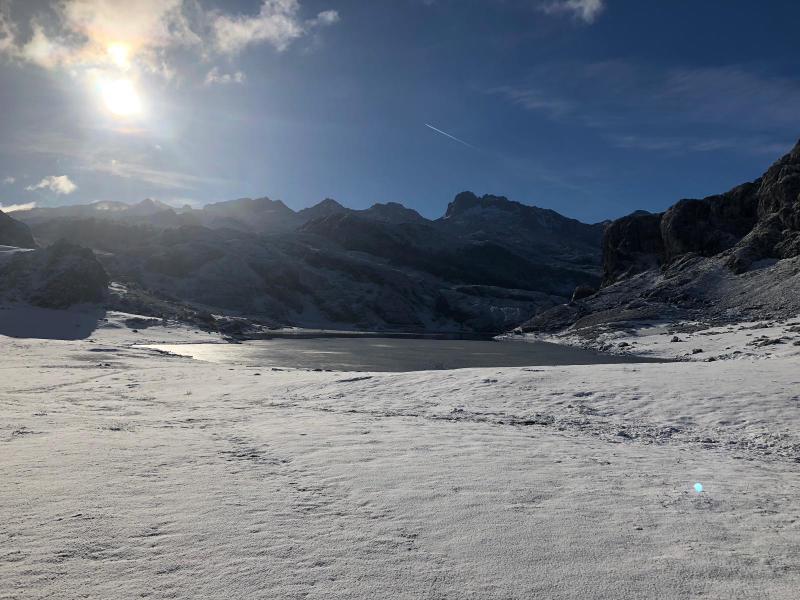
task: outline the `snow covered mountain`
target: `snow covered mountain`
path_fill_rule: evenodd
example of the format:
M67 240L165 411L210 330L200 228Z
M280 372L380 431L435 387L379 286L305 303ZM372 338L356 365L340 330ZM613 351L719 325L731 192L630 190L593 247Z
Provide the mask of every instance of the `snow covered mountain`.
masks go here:
M172 209L150 202L112 210L93 205L19 213L31 226L36 238L49 243L61 238L93 248L113 279L155 296L187 302L210 311L227 311L284 325L431 330L501 331L520 324L533 314L567 299L576 287L600 283L600 243L603 225L586 225L555 213L492 196L478 197L468 192L458 195L443 218L432 221L397 203L377 204L366 210L352 210L330 199L297 213L281 202L265 198L216 203L200 209Z

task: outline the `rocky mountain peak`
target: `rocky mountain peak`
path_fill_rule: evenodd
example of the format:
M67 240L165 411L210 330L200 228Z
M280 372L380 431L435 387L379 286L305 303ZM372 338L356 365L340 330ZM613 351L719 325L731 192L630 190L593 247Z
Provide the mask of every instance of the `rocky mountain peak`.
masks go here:
M141 215L139 216L152 215L166 211L173 211L173 208L167 204L163 202L149 198L146 198L138 203L130 206L127 210L132 214Z
M478 209L489 209L512 210L517 207L513 205L522 206L518 203L514 202L503 196L487 195L480 197L470 191L467 191L457 194L452 202L448 206L444 218L450 218L471 211Z
M340 203L332 198L326 198L319 203L315 206L322 208L331 209L342 209L345 207Z

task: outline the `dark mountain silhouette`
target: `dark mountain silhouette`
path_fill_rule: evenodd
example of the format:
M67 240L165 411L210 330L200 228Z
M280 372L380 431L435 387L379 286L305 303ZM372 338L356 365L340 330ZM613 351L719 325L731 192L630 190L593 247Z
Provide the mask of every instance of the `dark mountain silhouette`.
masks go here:
M348 209L330 198L298 213L277 200L247 198L212 204L200 209L172 209L147 201L127 208L114 204L36 210L24 215L39 238L49 242L62 238L92 247L112 277L156 297L175 299L208 308L267 319L271 322L296 325L429 330L434 329L500 331L519 324L534 313L569 298L574 288L599 285L601 225L586 225L550 211L524 205L494 196L479 197L467 192L456 197L443 218L432 221L397 203L376 204L365 210Z

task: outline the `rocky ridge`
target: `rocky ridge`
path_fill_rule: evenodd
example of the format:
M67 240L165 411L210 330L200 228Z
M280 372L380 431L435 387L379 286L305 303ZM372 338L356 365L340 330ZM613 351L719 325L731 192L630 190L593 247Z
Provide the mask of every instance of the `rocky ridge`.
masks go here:
M592 331L600 327L634 321L668 319L694 319L718 322L770 318L786 318L800 314L800 209L800 146L800 142L789 153L772 165L762 177L721 194L701 199L683 199L661 214L638 213L616 220L607 227L603 240L603 284L597 293L545 311L524 325L523 329L533 331L553 331L570 327Z

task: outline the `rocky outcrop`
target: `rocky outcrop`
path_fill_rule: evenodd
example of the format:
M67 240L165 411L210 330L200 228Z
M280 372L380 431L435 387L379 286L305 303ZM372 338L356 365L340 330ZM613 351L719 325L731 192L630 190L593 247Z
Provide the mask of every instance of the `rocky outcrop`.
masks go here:
M608 285L617 281L659 266L663 260L664 250L660 229L662 215L641 211L614 221L606 229L602 244L603 256L603 285Z
M662 214L636 213L613 222L606 230L603 242L603 288L597 294L575 302L569 308L556 308L539 315L524 326L533 330L552 330L571 325L584 327L629 320L673 317L735 319L794 316L800 311L800 183L800 146L800 142L792 151L778 161L759 179L739 186L726 193L705 198L681 200Z
M109 284L109 278L91 250L66 242L59 242L47 248L25 252L17 252L0 269L0 289L7 300L28 302L35 305L48 308L65 308L76 304L100 302L104 300Z
M734 246L753 229L757 222L757 198L758 182L742 185L724 194L710 197L703 200L682 200L665 212L660 224L665 262L670 262L689 253L695 253L707 257L713 256Z
M668 265L691 254L703 257L712 257L725 253L728 266L736 273L743 273L755 262L765 259L783 259L800 255L800 142L794 149L775 164L758 180L738 186L726 193L699 200L689 199L681 200L661 215L637 213L614 222L607 229L603 244L604 284L608 285L649 269Z
M28 226L12 218L0 210L0 245L24 248L36 248L36 244Z

